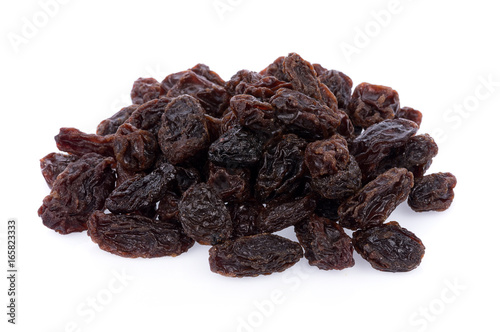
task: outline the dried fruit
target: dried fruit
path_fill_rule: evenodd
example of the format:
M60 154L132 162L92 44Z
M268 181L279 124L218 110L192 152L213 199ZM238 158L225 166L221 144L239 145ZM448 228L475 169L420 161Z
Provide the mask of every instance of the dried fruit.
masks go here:
M130 123L125 123L119 127L114 137L113 143L113 147L115 158L122 167L130 171L136 172L146 170L152 166L156 160L158 147L156 139L154 135L148 131L135 128Z
M79 156L57 153L51 153L40 159L40 167L44 178L49 188L52 188L55 181L58 175L63 172L70 163L75 161L79 159Z
M411 232L406 229L401 227L397 222L393 221L388 223L380 225L364 230L359 230L353 233L353 244L356 251L376 269L381 271L394 272L406 272L415 269L420 263L425 252L425 248L420 239Z
M183 228L187 235L199 243L205 245L216 244L229 239L232 234L232 222L228 211L223 201L217 194L214 189L205 183L200 183L192 186L184 193L179 204L179 218Z
M159 221L138 215L120 215L106 214L100 211L96 211L90 217L88 221L88 234L93 241L98 244L101 249L123 257L135 258L139 257L148 258L167 256L176 256L186 252L189 248L193 246L194 242L191 238L187 237L180 226L171 222Z
M156 79L152 78L139 78L134 82L133 87L131 93L131 97L133 104L141 104L145 103L154 99L158 99L160 94L160 83Z
M340 270L354 266L353 251L353 246L350 238L338 224L328 219L313 215L299 224L295 225L295 232L299 241L304 248L306 258L311 266L316 266L321 269L326 270Z
M77 160L68 164L64 171L56 178L51 191L49 195L44 198L42 206L38 209L38 215L43 219L43 224L59 233L64 234L75 232L80 232L87 229L87 220L94 210L99 210L103 208L105 200L114 187L115 177L112 167L114 162L112 158L106 158L94 153L87 153Z
M131 105L123 108L119 111L109 118L102 121L97 127L96 134L102 136L114 134L118 129L132 114L140 105Z
M406 200L414 183L413 174L404 168L392 168L379 176L367 184L357 193L342 203L339 207L338 212L340 220L339 224L343 227L354 230L361 228L363 229L378 225L384 222L396 207L401 203Z
M89 153L96 153L105 156L114 156L113 145L114 139L114 135L101 136L94 134L86 134L75 128L60 128L60 133L54 137L59 150L80 156Z
M213 246L209 251L209 262L211 271L225 276L234 277L251 277L261 275L268 275L275 272L281 272L298 262L303 256L303 250L299 244L290 240L277 235L267 234L259 234L226 241L224 243Z
M453 190L457 182L456 177L450 173L436 173L427 175L422 178L417 180L408 198L408 204L413 210L418 212L431 211L443 211L449 208L454 198L454 192Z

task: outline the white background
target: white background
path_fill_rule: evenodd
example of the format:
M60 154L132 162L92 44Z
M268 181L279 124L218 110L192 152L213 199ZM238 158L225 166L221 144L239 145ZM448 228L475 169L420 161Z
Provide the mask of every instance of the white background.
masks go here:
M215 0L198 1L30 1L2 1L0 6L1 140L1 277L6 273L6 223L9 217L18 219L18 324L14 327L6 323L7 279L0 281L1 330L32 331L436 331L455 330L498 331L498 235L500 230L498 212L498 134L500 94L500 60L498 11L490 0L466 1L313 1ZM240 279L225 278L209 271L207 259L208 246L197 245L178 258L124 259L100 250L84 233L62 236L44 227L36 212L48 190L39 170L39 159L56 148L53 139L60 127L74 127L92 133L99 122L130 103L129 92L136 77L164 78L167 74L189 68L202 61L227 80L239 69L261 70L276 58L294 51L311 62L347 73L356 85L364 81L393 87L399 92L402 105L415 107L425 114L420 133L431 133L441 148L429 172L450 171L457 175L456 200L446 212L413 213L404 202L390 217L417 234L427 247L421 267L409 273L394 274L376 271L356 254L356 266L342 271L322 271L308 265L305 259L286 272L264 277ZM292 230L280 232L294 239Z

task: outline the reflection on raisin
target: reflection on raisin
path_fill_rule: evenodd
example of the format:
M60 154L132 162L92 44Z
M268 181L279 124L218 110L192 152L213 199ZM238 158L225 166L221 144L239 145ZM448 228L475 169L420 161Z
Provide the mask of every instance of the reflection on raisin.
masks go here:
M443 211L449 208L454 198L454 188L457 182L456 177L450 173L433 173L425 176L415 182L415 185L408 198L408 204L413 210L418 212L431 211Z

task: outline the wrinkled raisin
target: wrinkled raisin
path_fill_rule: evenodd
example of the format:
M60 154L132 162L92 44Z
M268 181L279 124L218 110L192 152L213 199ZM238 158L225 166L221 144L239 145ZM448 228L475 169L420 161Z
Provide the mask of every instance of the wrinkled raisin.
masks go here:
M79 156L57 153L51 153L40 159L40 167L44 178L49 188L52 188L54 182L59 174L63 172L66 167L72 162L78 160Z
M54 137L59 150L80 156L89 153L96 153L105 156L114 156L113 144L114 140L114 135L101 136L94 134L86 134L75 128L60 128L60 133Z
M160 94L160 83L156 79L152 78L139 78L134 82L133 87L131 93L131 99L134 104L139 104L139 105L154 99L158 99Z
M408 198L408 204L413 210L418 212L431 211L443 211L449 208L454 198L454 188L457 182L456 177L450 173L435 173L427 175L422 178L417 180Z
M115 158L125 169L136 172L145 170L151 167L154 163L156 159L158 146L155 136L148 131L135 128L130 123L124 123L118 130L114 137L113 147Z

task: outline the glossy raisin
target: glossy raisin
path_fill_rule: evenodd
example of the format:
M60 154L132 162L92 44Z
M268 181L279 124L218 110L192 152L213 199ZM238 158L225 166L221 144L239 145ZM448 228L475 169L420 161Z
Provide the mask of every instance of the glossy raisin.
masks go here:
M341 204L338 210L340 220L339 224L343 227L354 230L378 225L384 222L396 207L401 203L406 200L414 183L413 174L404 168L392 168L379 176L367 184L359 191Z
M127 213L143 209L151 206L157 203L160 199L168 190L172 188L175 182L175 168L168 163L164 163L150 173L145 176L134 177L124 182L112 192L106 200L106 208L115 213Z
M80 232L87 229L87 220L94 210L99 210L103 208L106 197L111 193L114 187L115 177L112 167L114 163L113 158L104 158L103 156L93 153L89 153L84 155L76 161L69 163L63 172L59 174L54 183L50 194L44 198L42 206L38 209L38 215L42 218L43 224L59 233L64 234L75 232Z
M335 96L337 100L338 107L345 110L348 106L351 99L351 92L353 84L352 80L348 76L341 72L334 70L326 70L318 74L318 79L329 88L329 89ZM315 68L316 70L316 65L313 65Z
M190 187L183 195L179 205L179 218L185 232L198 243L206 245L211 245L225 241L231 237L233 229L231 218L225 205L214 189L205 183L199 183Z
M237 238L239 237L253 235L261 233L259 226L261 223L261 219L263 212L265 208L262 204L255 200L250 199L243 202L233 203L228 205L228 209L230 213L233 225L233 231L232 238Z
M276 121L274 107L269 103L260 101L260 100L253 96L244 94L240 94L231 98L230 103L231 109L236 117L238 122L241 126L250 129L248 130L271 132L276 131L279 127Z
M115 158L122 167L130 171L136 172L145 170L151 167L156 160L158 147L155 136L151 132L135 128L130 123L124 123L118 130L114 137L113 147Z
M71 163L79 159L79 157L75 155L71 155L58 153L51 153L40 159L40 167L44 178L49 188L52 188L55 181L58 175L63 172L66 167Z
M258 173L255 185L255 193L257 198L262 201L267 201L279 197L284 198L293 197L302 184L303 177L306 171L306 167L304 161L304 150L307 144L305 140L300 138L293 134L287 134L272 144L269 144L262 157L262 164Z
M117 129L126 121L139 106L140 105L132 105L123 108L119 111L109 118L102 121L97 127L96 134L101 136L110 135L116 133Z
M80 156L89 153L96 153L105 156L114 156L113 145L114 139L114 135L101 136L94 134L86 134L75 128L60 128L59 134L55 136L56 144L59 150Z
M158 99L154 99L139 106L130 116L126 121L136 128L149 131L153 134L157 136L161 123L161 119L166 107L172 99L169 98L162 97Z
M88 220L88 234L93 242L97 243L101 249L122 257L135 258L139 257L148 258L167 256L177 256L187 251L195 242L186 235L178 224L151 219L140 215L120 215L106 214L100 211L95 211Z
M316 205L316 199L311 195L303 197L298 197L290 201L283 202L279 200L272 201L266 204L266 207L261 216L258 228L261 233L273 233L294 225L307 218L314 212Z
M210 164L210 174L207 183L209 185L214 189L222 200L226 202L241 202L246 200L251 195L250 175L250 171L243 168L226 168Z
M133 104L138 104L140 105L154 99L158 99L160 94L160 83L156 79L152 78L139 78L134 82L133 87L131 93L131 99Z
M393 221L388 223L372 227L365 230L359 230L353 233L353 244L356 251L376 269L381 271L394 272L407 272L413 270L420 264L425 252L425 248L420 239L414 234L406 229L401 227L397 222Z
M281 272L297 263L303 256L303 251L300 244L277 235L267 234L259 234L226 241L224 243L213 246L209 251L209 263L211 271L225 276L234 277L252 277L260 275L268 275L275 272Z
M397 113L396 114L396 118L400 118L410 120L414 122L420 127L422 120L423 116L421 112L417 110L410 107L401 107Z
M158 143L163 153L169 162L175 165L184 162L201 151L207 148L210 142L208 130L203 109L198 101L190 95L182 95L172 100L167 106L161 119L161 126L158 133Z
M347 109L349 115L354 125L364 128L368 128L372 125L388 119L394 119L400 108L399 100L399 96L397 92L389 87L379 85L375 85L367 83L360 83L354 90L351 100Z
M413 210L418 212L431 211L443 211L449 208L454 198L454 191L457 181L455 176L450 173L434 173L425 176L422 178L417 180L408 198L408 204Z
M353 252L354 250L351 239L338 224L328 219L312 215L311 217L296 225L295 226L295 232L300 243L304 249L304 254L310 265L316 266L320 269L327 270L340 270L354 266Z

